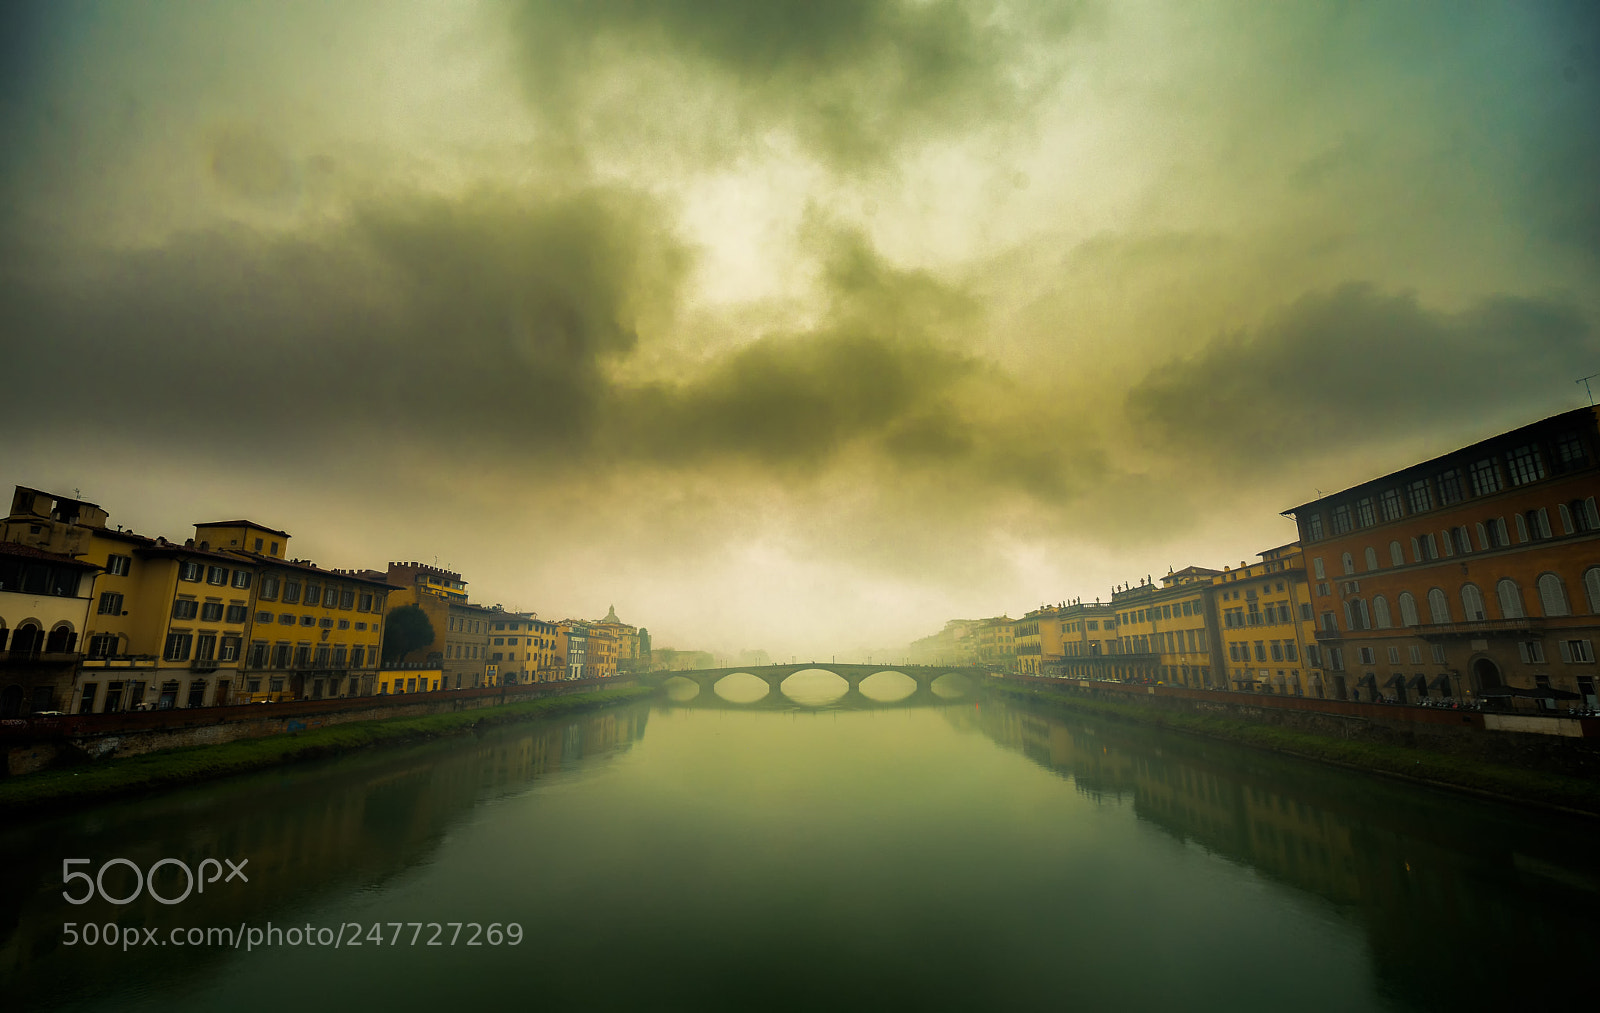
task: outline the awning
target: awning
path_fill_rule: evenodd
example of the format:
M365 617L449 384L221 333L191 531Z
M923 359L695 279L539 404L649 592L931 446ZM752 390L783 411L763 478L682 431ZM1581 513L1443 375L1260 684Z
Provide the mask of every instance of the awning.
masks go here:
M1430 685L1432 689L1449 691L1453 688L1449 675L1442 674L1435 677Z
M1419 690L1425 690L1428 686L1427 680L1425 676L1419 673L1406 682L1413 688Z
M1376 679L1374 674L1369 673L1361 677L1355 685L1362 686L1369 686L1376 687Z
M1403 688L1406 682L1406 677L1402 674L1395 674L1384 684L1385 688Z

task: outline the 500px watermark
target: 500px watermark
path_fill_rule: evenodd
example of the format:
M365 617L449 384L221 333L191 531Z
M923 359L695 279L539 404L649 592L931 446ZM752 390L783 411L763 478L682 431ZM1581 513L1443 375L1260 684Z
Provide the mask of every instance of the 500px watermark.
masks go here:
M63 924L63 945L105 946L124 949L155 946L216 946L249 951L256 948L317 946L338 948L364 946L519 946L525 933L519 923L435 922L373 922L370 927L360 922L341 923L336 926L275 926L270 922L263 928L242 923L237 927L176 927L164 932L152 927L122 926L112 921L103 924L67 922Z
M159 903L167 905L178 904L196 892L203 894L206 886L221 881L225 883L238 879L248 882L244 869L250 859L239 860L207 858L201 861L197 870L192 870L183 861L173 858L162 859L153 864L147 872L128 859L117 857L104 862L93 877L89 872L72 869L76 865L92 865L92 860L85 858L63 859L63 898L73 905L85 904L97 897L113 905L124 905L132 902L145 892ZM186 882L183 892L175 897L164 896L156 890L155 876L162 869L169 866L182 871ZM133 890L125 896L115 896L107 891L104 881L107 871L120 866L131 869L135 878ZM81 896L74 896L71 888L77 880L82 880L85 888ZM227 867L227 876L223 879L224 863Z

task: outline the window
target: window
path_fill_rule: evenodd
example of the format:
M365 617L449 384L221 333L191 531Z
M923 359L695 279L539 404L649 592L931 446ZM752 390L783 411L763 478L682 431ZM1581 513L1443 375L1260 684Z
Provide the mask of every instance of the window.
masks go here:
M1509 619L1523 618L1525 614L1523 608L1520 590L1514 581L1510 579L1501 579L1496 586L1496 593L1502 618Z
M197 582L202 579L204 569L199 562L185 561L180 564L179 573L180 579L187 581Z
M365 658L365 648L359 645L351 648L349 665L353 668L360 668L364 666Z
M355 597L355 591L347 588L340 591L338 607L343 610L349 610L354 607Z
M334 620L330 617L322 617L318 622L319 627L323 629L332 629L334 626Z
M92 659L103 659L111 657L116 652L117 638L115 634L98 634L89 638L88 657Z
M235 570L233 574L232 584L233 588L244 589L250 588L252 575L249 571L243 570Z
M214 633L202 633L197 637L195 657L195 661L211 661L215 659L216 637Z
M1358 649L1360 658L1362 664L1369 665L1375 664L1375 650L1371 647L1362 647Z
M1524 445L1509 452L1507 456L1509 476L1512 484L1519 486L1545 478L1546 471L1537 449L1531 445Z
M1409 657L1412 664L1422 664L1422 649L1420 645L1411 645L1409 648Z
M1283 654L1282 642L1274 640L1270 645L1271 658L1275 661L1284 661Z
M1556 447L1556 457L1563 470L1573 467L1581 466L1586 463L1586 459L1581 439L1576 431L1563 433L1557 440Z
M1569 663L1593 663L1594 659L1591 640L1567 640L1561 642L1562 661Z
M1410 483L1407 487L1407 498L1412 514L1421 513L1432 509L1432 502L1431 495L1426 479L1421 479Z
M314 607L321 601L321 586L318 584L307 582L304 589L303 596L303 601L309 607Z
M333 608L337 607L339 592L337 588L333 586L326 586L323 597L323 607L328 608Z
M372 605L372 600L373 596L369 593L364 593L359 596L358 610L364 612L371 611Z
M122 615L123 597L122 593L104 592L100 596L97 614L104 615Z
M295 614L286 613L278 615L277 620L279 624L286 625L295 625L297 621Z
M196 617L198 610L198 603L193 599L177 599L174 603L172 614L173 618L179 620L191 620Z
M219 602L206 602L201 606L200 615L201 620L205 622L220 622L223 611L223 605Z
M1283 642L1283 649L1286 661L1295 662L1298 660L1297 648L1295 642L1291 640L1287 640Z
M1533 664L1542 664L1546 661L1542 641L1533 641L1518 642L1519 657L1522 662Z
M1456 553L1467 554L1472 551L1470 536L1466 526L1456 526L1446 531L1447 545L1447 555Z
M1460 591L1464 610L1464 617L1466 621L1483 621L1486 617L1483 599L1480 590L1473 584L1465 584Z
M1303 621L1311 621L1313 618L1313 608L1311 602L1304 602L1300 604L1300 619Z
M1344 666L1342 648L1332 647L1328 651L1328 667L1333 671L1344 671Z
M227 608L225 622L232 624L240 624L245 622L247 618L247 607L242 604L230 604Z
M1401 592L1398 598L1401 620L1401 624L1408 627L1418 625L1418 615L1414 596L1407 592Z
M1400 519L1403 514L1401 492L1397 489L1390 489L1381 494L1381 507L1384 520L1389 521Z
M1323 580L1326 576L1324 562L1320 556L1313 559L1314 574L1317 580Z
M191 651L193 638L191 634L183 633L169 633L166 638L163 655L163 659L167 661L183 661L188 660Z
M1592 567L1584 572L1584 583L1591 613L1600 613L1600 567Z
M1397 539L1390 542L1389 549L1390 562L1392 566L1399 566L1404 565L1405 561L1403 548L1401 544Z
M1428 593L1428 597L1430 612L1430 621L1435 624L1448 623L1452 621L1450 615L1447 597L1440 588L1432 588Z
M118 576L126 575L130 572L131 564L131 557L120 555L109 555L107 561L107 571L109 575Z
M1367 571L1374 571L1378 569L1378 557L1375 549L1370 546L1364 549L1364 559Z
M368 628L368 624L364 622L359 621L355 623L355 629L362 632ZM376 624L374 624L374 629L376 629Z
M1447 663L1446 647L1441 644L1432 645L1432 653L1433 659L1436 664L1443 665Z
M1478 496L1488 495L1501 490L1501 482L1494 461L1490 459L1482 459L1472 464L1470 471L1473 493Z
M1381 595L1373 597L1372 610L1376 628L1382 629L1392 627L1389 607L1386 598Z
M1365 630L1371 628L1371 624L1366 602L1358 598L1345 602L1345 607L1347 619L1347 628L1351 630Z
M241 644L241 638L237 636L226 636L222 638L221 651L218 660L225 661L234 661L238 660Z
M309 615L302 615L299 620L299 624L303 627L311 627L316 625L316 617Z
M265 600L277 600L279 589L279 579L274 576L263 577L259 592L259 596Z
M1552 573L1546 573L1539 578L1537 585L1544 616L1564 616L1570 614L1564 584L1558 576Z
M300 585L298 581L286 581L283 586L282 597L281 599L284 604L295 604L299 602L300 598Z
M1322 517L1320 513L1316 513L1309 516L1307 523L1307 532L1308 540L1321 540L1324 536Z
M261 553L263 546L263 539L257 537L254 541L254 547L253 551L257 553Z
M1343 573L1347 575L1355 573L1354 561L1353 556L1347 552L1342 554L1342 563Z
M1255 657L1257 661L1265 661L1267 657L1264 641L1256 641L1254 644Z
M1400 650L1398 646L1389 646L1387 649L1387 656L1390 664L1397 664L1401 662Z
M1348 533L1351 528L1351 516L1349 507L1345 505L1336 506L1333 512L1333 527L1334 535Z
M1357 501L1357 515L1359 525L1364 528L1372 526L1376 521L1373 499L1369 497L1364 497Z
M228 571L225 567L215 566L208 567L206 582L215 585L224 585L227 583Z
M1440 501L1442 505L1448 505L1461 501L1464 496L1463 476L1461 470L1456 467L1443 472L1438 476L1437 483Z
M349 630L351 625L349 620L345 619L339 619L336 627L341 630Z

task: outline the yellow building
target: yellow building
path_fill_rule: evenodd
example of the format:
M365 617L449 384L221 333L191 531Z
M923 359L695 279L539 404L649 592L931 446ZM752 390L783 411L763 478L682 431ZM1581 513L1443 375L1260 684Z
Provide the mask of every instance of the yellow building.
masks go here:
M554 663L555 644L554 625L540 620L535 613L495 609L490 611L488 652L491 661L500 666L501 679L508 686L541 681L541 671L547 671Z
M612 604L606 617L591 624L591 629L602 631L612 636L617 644L615 670L633 671L640 667L640 641L638 628L619 619Z
M499 611L470 603L462 574L441 568L412 561L389 563L383 577L396 588L389 596L388 612L406 605L417 605L427 617L434 632L433 641L396 658L397 665L441 668L443 688L451 689L474 688L499 684L501 676L498 666L491 664L489 645L491 626Z
M1066 678L1089 679L1114 679L1113 668L1119 651L1116 607L1110 603L1085 603L1080 600L1068 604L1059 614L1058 619L1063 628L1063 658L1059 666L1059 674Z
M1064 614L1066 607L1064 603L1058 606L1042 606L1015 621L1013 640L1016 658L1016 669L1019 674L1034 676L1044 675L1064 658L1065 621Z
M436 692L446 688L443 683L444 671L439 668L415 668L393 669L385 667L380 669L376 675L377 695L410 694L428 692Z
M1016 667L1015 622L1006 615L980 620L975 633L977 641L976 658L978 664L1005 672L1014 672Z
M1227 570L1212 579L1222 641L1221 651L1231 687L1237 690L1322 697L1332 696L1317 648L1311 589L1308 581L1304 556L1298 541L1259 553L1261 561Z
M1216 624L1208 606L1213 578L1221 572L1192 566L1163 577L1159 587L1149 580L1113 593L1124 680L1145 681L1196 688L1219 686L1221 674L1215 661L1214 645L1218 642Z
M254 564L192 539L182 545L107 527L108 513L94 504L18 486L5 527L6 539L52 544L99 568L81 646L84 655L66 707L75 713L220 705L236 701L244 640L258 571Z
M250 610L243 675L245 701L328 698L367 695L375 692L386 600L393 587L371 571L327 570L305 560L285 559L289 534L245 519L196 524L195 543L256 566L257 584Z

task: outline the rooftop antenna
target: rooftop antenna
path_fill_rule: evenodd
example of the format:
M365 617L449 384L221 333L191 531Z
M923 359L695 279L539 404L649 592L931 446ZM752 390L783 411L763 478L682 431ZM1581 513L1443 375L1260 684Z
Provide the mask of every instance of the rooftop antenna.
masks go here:
M1591 406L1595 406L1595 399L1589 381L1597 377L1600 377L1600 373L1596 373L1578 379L1574 382L1583 384Z

